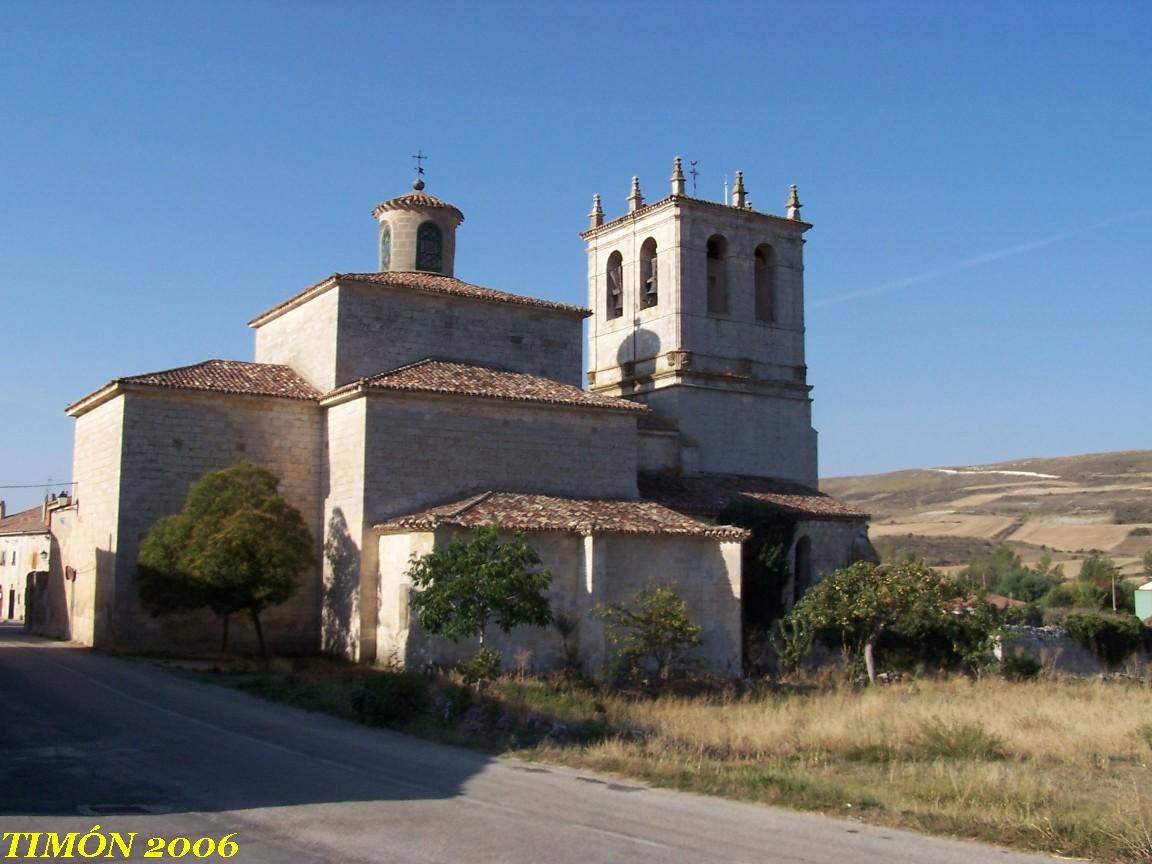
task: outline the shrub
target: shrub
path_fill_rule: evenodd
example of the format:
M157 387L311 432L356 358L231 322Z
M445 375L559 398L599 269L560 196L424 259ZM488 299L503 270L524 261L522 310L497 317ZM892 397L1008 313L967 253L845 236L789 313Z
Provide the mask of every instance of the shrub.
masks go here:
M414 720L426 711L429 705L430 681L423 675L414 671L378 673L366 679L362 691L353 699L353 706L362 722L368 725L401 726Z
M686 602L670 587L653 584L637 592L628 606L614 604L597 609L597 614L605 621L608 638L616 651L616 661L623 671L641 671L649 660L653 662L659 677L666 678L673 669L683 665L691 649L701 645L701 627L689 619Z
M1080 608L1101 609L1109 598L1107 594L1093 583L1078 581L1069 581L1056 586L1041 601L1043 606L1050 608Z
M1091 651L1110 667L1118 665L1140 647L1143 638L1142 625L1134 616L1112 615L1074 614L1066 617L1062 625L1068 636L1079 645Z
M499 672L501 661L501 653L492 649L485 648L477 652L471 659L460 666L460 671L466 683L472 685L478 685L482 682L493 680Z
M1029 655L1021 653L1014 653L1003 657L1000 667L1000 673L1005 679L1015 681L1031 680L1037 678L1042 668L1041 661Z
M979 723L934 719L922 723L915 744L922 756L935 759L975 759L982 760L1003 759L1005 755L1001 739L990 733Z

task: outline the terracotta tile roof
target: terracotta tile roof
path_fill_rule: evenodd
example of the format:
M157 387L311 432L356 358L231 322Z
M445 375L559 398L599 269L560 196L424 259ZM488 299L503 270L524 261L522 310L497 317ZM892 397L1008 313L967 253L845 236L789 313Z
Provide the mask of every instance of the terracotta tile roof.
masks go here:
M301 400L315 400L322 394L287 366L215 359L188 366L114 379L102 388L69 405L65 412L70 413L101 396L108 395L126 386L151 387L186 390L196 390L241 395L269 396Z
M602 224L585 230L579 235L583 239L587 239L614 225L638 218L658 208L674 203L688 203L728 212L741 212L778 221L806 230L812 227L810 223L760 211L736 208L722 202L708 200L685 195L670 195L664 198L642 206Z
M687 517L653 502L567 498L542 495L489 491L463 500L431 508L418 513L396 518L375 527L379 531L432 530L442 525L470 528L491 525L515 531L542 531L571 533L585 535L608 533L676 535L739 541L747 538L748 532L732 526L718 526Z
M258 327L285 312L342 283L361 283L383 285L414 291L486 301L514 304L562 312L587 318L592 312L580 306L524 296L467 283L452 277L439 274L415 271L391 271L366 273L336 273L318 282L254 318L249 322L249 326Z
M397 209L424 209L431 208L448 210L454 212L458 225L465 220L461 211L453 205L435 197L422 192L416 191L380 203L373 208L372 215L378 218L380 213Z
M8 515L0 521L0 535L39 533L47 533L48 529L43 520L43 509L40 505L27 510Z
M787 512L808 518L865 520L868 515L825 494L798 483L781 479L730 475L702 475L686 476L660 472L641 472L637 478L641 497L655 501L676 510L714 516L730 504L742 499L772 504Z
M571 385L524 373L506 371L446 360L427 359L351 383L329 393L325 399L362 391L405 391L489 398L641 413L649 411L646 406L622 398L593 394Z

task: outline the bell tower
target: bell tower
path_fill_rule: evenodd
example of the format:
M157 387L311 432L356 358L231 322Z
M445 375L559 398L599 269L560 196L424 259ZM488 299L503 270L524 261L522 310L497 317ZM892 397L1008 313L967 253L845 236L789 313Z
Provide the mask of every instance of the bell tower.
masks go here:
M454 276L455 231L465 217L456 207L425 193L423 180L418 178L413 184L413 192L380 203L371 211L379 223L378 246L378 268L380 272L407 271L421 271Z
M800 202L794 185L789 192L786 217L754 211L740 171L736 174L730 201L716 202L687 195L681 159L675 159L669 196L645 204L638 177L632 179L626 214L606 222L599 196L594 198L589 227L581 236L587 243L590 320L588 385L592 391L634 399L651 406L663 431L642 436L641 467L695 473L728 474L789 479L814 487L817 481L816 434L811 425L811 406L804 349L803 235L811 226L799 218Z

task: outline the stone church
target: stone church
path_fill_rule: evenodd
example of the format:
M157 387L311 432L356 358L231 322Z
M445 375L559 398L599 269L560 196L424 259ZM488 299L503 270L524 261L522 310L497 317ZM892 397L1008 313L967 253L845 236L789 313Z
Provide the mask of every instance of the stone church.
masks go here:
M270 643L280 652L329 652L359 661L418 663L450 660L472 649L425 636L409 613L407 569L410 558L482 524L525 534L552 573L552 609L578 619L580 652L592 668L604 664L608 651L595 606L625 600L650 582L674 583L703 629L702 661L716 672L740 673L749 623L763 620L762 596L745 572L746 529L723 523L723 512L735 502L760 502L791 519L785 606L823 572L848 564L868 551L866 516L816 491L817 458L804 354L803 235L808 230L793 186L784 217L753 211L738 173L730 202L689 197L677 158L668 195L647 204L634 177L625 214L607 220L597 195L583 235L588 254L588 308L477 286L456 277L455 236L465 217L456 207L424 192L424 185L377 205L379 271L330 275L254 318L255 362L220 360L113 380L66 408L75 421L74 498L53 513L51 565L33 585L30 627L99 647L141 649L215 644L218 629L207 614L152 618L139 609L134 582L139 542L156 520L179 509L190 485L206 473L246 460L270 469L313 531L316 563L290 601L267 614ZM527 629L491 640L543 670L559 662L562 646L555 631ZM581 371L585 319L588 371Z

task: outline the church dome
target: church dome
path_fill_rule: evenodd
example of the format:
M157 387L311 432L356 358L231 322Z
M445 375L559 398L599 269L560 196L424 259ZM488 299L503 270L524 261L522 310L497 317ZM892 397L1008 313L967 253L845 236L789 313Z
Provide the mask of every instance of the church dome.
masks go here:
M422 191L423 183L415 191L381 202L371 211L379 224L379 272L422 271L454 276L455 230L464 219L462 212L454 206Z

